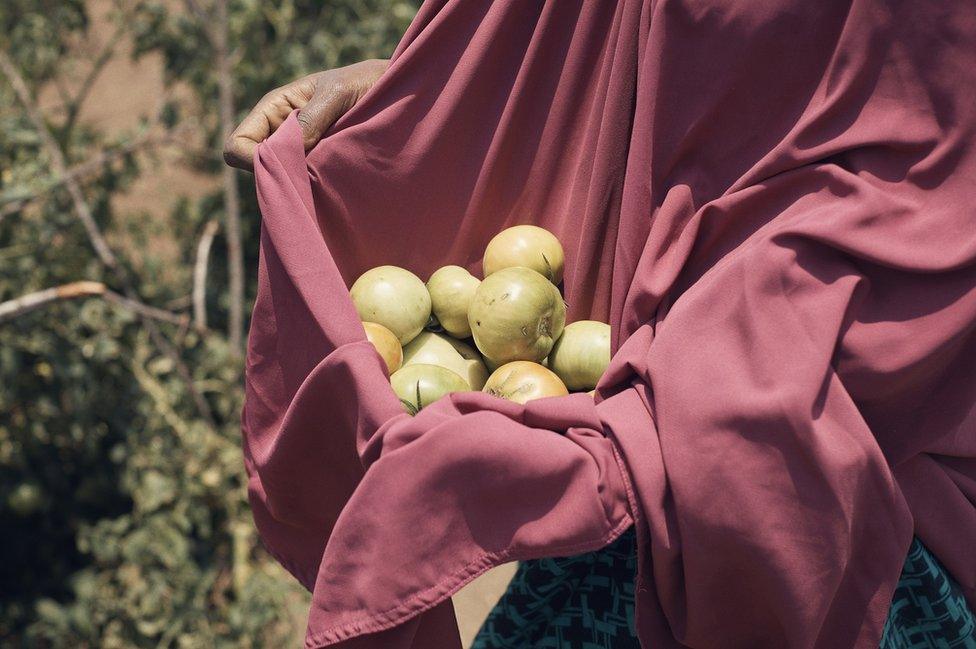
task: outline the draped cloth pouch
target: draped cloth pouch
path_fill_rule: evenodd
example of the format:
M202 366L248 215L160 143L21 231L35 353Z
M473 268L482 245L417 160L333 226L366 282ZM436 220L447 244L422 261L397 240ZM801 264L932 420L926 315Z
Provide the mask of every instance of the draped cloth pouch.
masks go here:
M913 531L937 555L974 603L976 591L976 247L974 127L976 123L976 16L961 3L640 0L426 1L394 54L389 71L306 157L295 113L257 151L254 170L263 219L258 289L247 354L244 452L255 522L268 549L313 593L306 646L447 648L459 646L449 596L479 574L505 561L581 553L607 545L632 524L638 532L637 628L645 647L875 647ZM491 235L520 222L553 230L566 247L565 293L571 321L589 317L611 323L614 355L595 402L583 394L518 405L479 393L454 393L409 418L403 411L349 299L348 286L362 271L384 263L406 267L424 278L441 265L457 263L480 275L480 257Z

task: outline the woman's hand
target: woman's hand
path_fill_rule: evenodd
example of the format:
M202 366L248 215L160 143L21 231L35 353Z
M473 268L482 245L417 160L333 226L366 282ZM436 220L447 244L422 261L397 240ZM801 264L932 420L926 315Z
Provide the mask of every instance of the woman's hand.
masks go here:
M302 109L298 119L301 124L306 151L312 148L321 138L328 128L354 105L376 81L389 65L389 60L368 60L344 67L312 74L274 90L265 95L226 140L223 155L227 164L249 171L253 170L253 156L257 145L271 135L295 108Z

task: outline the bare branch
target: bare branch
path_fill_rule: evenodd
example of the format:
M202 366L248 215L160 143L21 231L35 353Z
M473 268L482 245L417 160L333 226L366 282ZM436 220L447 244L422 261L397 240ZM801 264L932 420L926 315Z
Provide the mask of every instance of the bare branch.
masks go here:
M206 303L206 285L209 255L213 241L219 227L219 221L211 220L206 225L197 246L193 275L193 310L195 327L202 330L207 328Z
M148 131L132 141L120 146L104 150L91 158L70 168L67 175L54 178L43 184L43 186L31 192L0 200L0 219L24 208L27 204L44 196L52 190L64 185L71 179L82 180L96 173L106 165L145 146L164 143L169 139L168 135L154 136L152 132Z
M188 319L186 315L177 314L150 306L138 301L127 298L110 290L101 282L82 280L34 292L0 303L0 323L9 321L43 307L56 301L69 300L84 297L98 297L143 316L179 325L184 324Z
M101 73L112 58L121 40L125 30L125 21L120 21L113 34L93 62L93 66L70 101L66 102L67 116L64 127L64 133L70 132L79 117L83 105Z
M107 301L123 307L132 311L139 315L172 324L179 325L183 325L188 321L189 316L185 314L178 314L134 300L107 289L102 297Z
M225 218L225 238L227 246L230 300L228 330L229 345L234 355L242 355L244 332L244 268L241 223L241 213L236 170L225 164L222 171ZM235 113L233 91L233 70L230 62L228 0L214 0L215 18L212 31L217 70L219 111L222 135L222 140L227 140L235 127Z
M209 39L213 40L214 36L211 26L211 22L214 17L207 11L195 0L184 0L184 4L187 11L198 20L199 20L204 31Z
M13 88L29 118L33 122L57 176L66 178L65 185L71 198L76 216L81 221L100 260L112 273L123 288L125 297L135 302L141 301L124 267L118 263L96 223L79 185L75 179L67 177L69 173L63 152L48 130L43 118L38 111L25 81L5 51L0 49L0 70ZM145 313L139 313L144 327L157 348L172 361L179 375L202 417L213 430L217 427L210 406L195 385L189 369L172 344L162 333L154 320Z
M6 322L36 310L56 301L92 296L102 296L107 289L103 283L91 281L79 281L26 294L10 300L0 303L0 323Z
M192 306L192 294L187 294L165 301L165 308L172 310L181 310L189 308Z
M66 185L77 215L83 226L97 254L104 265L113 270L121 269L114 254L101 233L77 183L73 179L68 178L69 172L63 153L48 129L43 118L36 108L36 104L23 78L5 51L0 50L0 70L14 90L28 117L35 127L46 151L56 175L66 179Z
M148 150L157 146L164 146L179 141L182 136L179 128L175 129L165 128L161 133L157 130L163 121L163 113L172 93L167 90L162 93L159 99L155 117L148 123L142 133L130 142L103 150L87 160L70 168L67 175L50 179L34 190L11 195L8 191L6 198L0 196L0 223L6 217L19 211L32 202L48 195L50 191L65 185L69 179L84 180L100 171L103 167L126 155L142 149Z

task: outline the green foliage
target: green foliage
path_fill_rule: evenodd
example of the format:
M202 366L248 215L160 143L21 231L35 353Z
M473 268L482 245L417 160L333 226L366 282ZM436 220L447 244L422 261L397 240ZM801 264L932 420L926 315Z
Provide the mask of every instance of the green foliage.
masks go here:
M271 3L260 0L231 0L230 5L230 39L234 49L235 106L252 107L268 91L303 75L372 58L388 58L416 12L420 0L343 0L324 2L313 0L287 0ZM163 54L169 81L190 84L199 102L176 119L191 121L203 129L207 150L196 159L202 171L216 173L223 163L219 156L208 155L222 146L216 98L218 91L214 69L215 51L205 29L211 20L169 10L173 3L163 0L143 0L133 9L131 22L136 56L154 53ZM253 191L242 191L245 259L248 269L257 265L258 209ZM214 195L197 207L210 216L220 216L222 202ZM226 308L211 313L213 324L220 329L226 322ZM224 248L215 248L217 263L225 264ZM213 288L226 297L226 281Z
M226 291L224 245L217 239L210 269L210 329L205 335L170 324L158 325L185 362L218 421L214 429L202 418L172 360L153 343L140 319L127 309L98 299L55 303L0 325L0 589L0 638L10 645L50 647L271 647L292 645L304 621L305 593L260 549L247 506L238 428L242 394L241 365L224 338ZM280 1L238 0L229 3L237 105L246 109L271 88L306 73L374 57L387 57L415 11L414 3L385 0ZM39 193L40 197L0 217L0 301L80 279L96 280L122 291L97 259L64 189L54 186L50 162L35 129L8 86L0 78L0 210ZM145 301L161 308L183 310L197 237L206 221L222 217L223 201L219 194L180 201L166 224L152 224L113 212L111 198L161 162L132 153L120 156L85 178L84 193L96 220L112 241L128 242L116 251ZM175 10L177 2L118 2L117 11L138 56L162 52L169 80L191 88L195 100L165 109L166 127L194 129L201 147L185 158L202 174L220 172L214 54L201 17ZM0 4L3 45L36 94L53 83L72 44L84 38L90 24L84 1L7 0ZM140 129L113 141L82 122L62 117L69 108L45 116L70 165L83 163L99 152L136 141ZM248 182L243 183L245 247L250 277L256 265L258 213ZM169 273L152 243L166 236L178 247L181 268Z
M51 78L68 49L70 37L76 35L88 26L88 17L85 11L83 0L5 0L0 10L0 32L8 39L6 49L32 80L46 81Z

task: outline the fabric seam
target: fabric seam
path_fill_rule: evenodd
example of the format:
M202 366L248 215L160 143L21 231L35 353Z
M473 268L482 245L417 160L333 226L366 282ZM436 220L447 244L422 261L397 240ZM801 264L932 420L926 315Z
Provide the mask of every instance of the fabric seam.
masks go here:
M390 629L410 619L431 609L440 603L437 599L445 592L462 587L493 566L513 560L516 552L512 549L501 552L484 554L454 573L447 579L413 595L405 602L384 611L364 616L338 626L308 637L305 645L307 649L317 649L358 636ZM595 543L607 545L616 539L634 523L629 515L599 538L547 549L547 552L573 552L584 551ZM424 603L414 609L416 601L424 599L432 592L437 592L432 601ZM462 576L461 581L456 581L458 576Z

